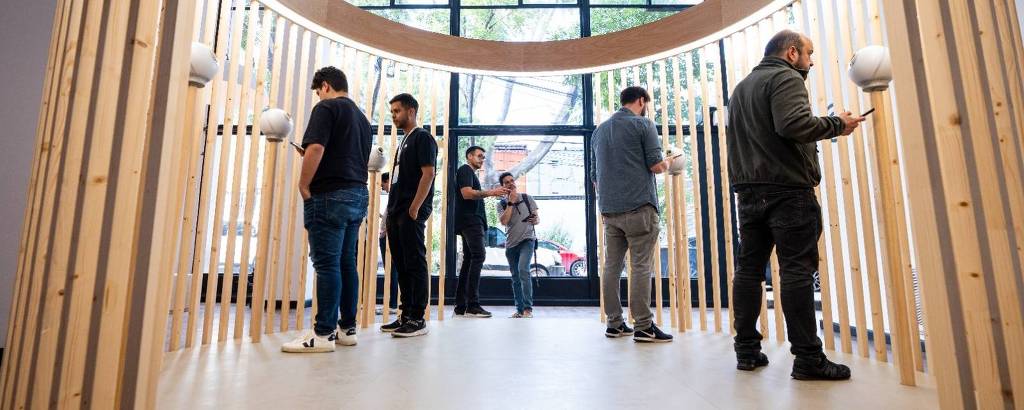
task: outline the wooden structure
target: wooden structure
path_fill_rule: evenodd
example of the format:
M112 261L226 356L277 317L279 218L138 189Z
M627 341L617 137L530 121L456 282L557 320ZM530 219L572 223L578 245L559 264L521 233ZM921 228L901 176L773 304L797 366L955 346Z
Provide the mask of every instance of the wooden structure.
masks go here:
M608 35L549 43L498 43L429 34L379 18L339 0L243 0L93 2L62 0L58 4L42 103L6 353L0 373L0 407L151 407L163 352L237 340L259 344L263 335L307 327L307 284L313 282L296 188L300 160L288 147L262 138L258 119L265 108L280 107L296 118L293 139L300 139L315 99L307 88L314 69L334 64L349 75L351 96L379 130L375 140L390 157L398 141L394 126L387 136L389 96L410 90L421 100L422 122L437 136L442 154L448 145L448 79L455 73L590 73L608 98L594 99L597 115L614 113L616 90L627 84L643 84L656 96L651 112L664 144L682 147L690 161L683 175L663 177L670 324L680 332L695 329L724 333L733 327L728 305L737 239L726 166L726 109L729 92L760 60L765 41L783 27L803 31L814 41L817 61L807 84L815 114L876 108L871 121L852 136L818 143L823 179L818 191L826 224L819 247L824 347L888 362L889 349L902 384L914 385L925 371L934 376L943 408L1024 407L1024 251L1024 170L1024 52L1013 1L935 2L711 0L658 22ZM370 174L371 208L361 235L361 326L374 325L378 274L379 174ZM871 43L889 46L897 70L891 91L864 95L847 78L846 65L854 51ZM189 42L211 44L223 69L203 90L187 86ZM780 306L781 273L773 267L771 289L765 288L760 328L768 341L786 341ZM439 158L437 222L444 228L447 160ZM444 280L439 283L437 320L443 319ZM924 315L919 317L914 287L920 285ZM446 253L443 228L441 234L439 261ZM687 251L692 237L696 259Z

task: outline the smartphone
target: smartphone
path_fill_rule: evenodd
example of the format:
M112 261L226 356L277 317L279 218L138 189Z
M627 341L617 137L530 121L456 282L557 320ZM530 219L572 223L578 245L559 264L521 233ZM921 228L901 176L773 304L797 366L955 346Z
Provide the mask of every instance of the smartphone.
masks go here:
M861 115L861 117L865 117L870 114L874 112L875 110L875 108L872 108L870 109Z
M297 144L293 141L288 141L290 145L291 145L299 151L299 152L304 153L305 150L299 145Z

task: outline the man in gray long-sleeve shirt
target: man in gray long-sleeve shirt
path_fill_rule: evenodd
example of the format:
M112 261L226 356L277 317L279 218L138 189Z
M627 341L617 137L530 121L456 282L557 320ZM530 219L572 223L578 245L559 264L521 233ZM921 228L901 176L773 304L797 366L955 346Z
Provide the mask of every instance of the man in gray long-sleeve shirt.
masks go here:
M592 139L595 159L593 176L598 192L599 210L603 217L606 250L602 282L605 312L607 316L606 336L612 338L633 335L636 342L671 342L672 336L664 333L653 324L650 306L651 267L659 234L658 200L654 175L666 172L669 163L662 158L662 148L654 123L644 116L651 96L642 87L628 87L621 92L620 97L622 108L595 130ZM620 279L627 249L630 253L632 287L629 293L629 307L636 326L635 332L624 323L619 293Z
M804 81L812 63L813 45L808 37L788 30L778 33L768 42L762 62L737 85L730 99L727 144L730 182L737 195L740 242L736 250L736 269L733 281L732 306L736 333L734 346L737 357L737 369L749 371L768 364L768 359L760 350L761 334L756 330L766 265L774 247L779 260L781 283L781 302L792 352L796 356L791 377L801 380L842 380L850 377L849 367L831 362L825 357L817 333L813 283L819 260L817 243L822 229L821 210L814 192L821 178L815 142L852 133L863 119L848 112L826 117L813 117Z

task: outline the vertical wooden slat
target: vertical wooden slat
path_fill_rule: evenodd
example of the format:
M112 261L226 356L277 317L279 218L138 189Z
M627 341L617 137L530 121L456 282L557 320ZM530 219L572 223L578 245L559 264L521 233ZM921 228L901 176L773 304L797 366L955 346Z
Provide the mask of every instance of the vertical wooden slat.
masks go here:
M661 209L666 221L666 232L668 264L669 301L670 323L672 327L677 327L677 313L675 307L677 301L675 296L676 284L675 276L676 272L675 263L675 238L673 230L674 219L671 210L673 206L671 181L673 177L667 172L663 174L664 200L665 205ZM662 146L664 150L670 146L669 129L668 98L668 81L665 60L658 60L658 71L660 82L660 92L659 99L661 107L661 126ZM659 268L656 280L660 283L661 275ZM660 242L656 254L660 261ZM662 300L662 296L658 296L658 300Z
M278 164L281 151L278 143L267 142L264 152L263 177L261 183L260 223L258 229L254 285L254 299L252 305L252 322L250 326L250 336L255 344L262 339L263 320L266 316L268 323L273 321L272 311L267 304L268 298L272 303L273 289L272 291L273 277L270 263L274 249L271 245L271 232L279 215L273 210L276 202ZM276 107L279 102L280 83L285 21L279 16L275 16L270 86L270 91L266 106ZM259 124L259 116L254 120Z
M33 333L39 304L29 304L20 302L26 300L37 300L42 277L32 274L37 262L37 256L46 242L38 241L38 237L48 235L45 222L51 213L53 191L45 188L56 178L55 164L60 163L54 154L60 155L64 135L54 132L67 107L67 98L60 98L58 92L62 87L61 80L71 76L77 49L64 50L69 37L78 34L73 16L76 8L73 2L66 1L57 5L54 28L51 38L50 52L39 118L33 171L30 181L21 245L19 251L19 261L8 329L7 352L3 361L3 396L13 403L16 384L29 375L17 372L24 357L30 356L34 345L26 344L24 335Z
M439 267L437 316L438 320L444 320L446 264L447 218L448 186L449 175L448 170L448 144L452 141L450 129L458 124L450 124L450 99L452 95L450 85L452 73L442 72L448 80L443 82L444 103L443 115L440 120L444 126L444 137L439 148L439 155L441 155L440 179L441 185L441 228L439 247L440 262Z
M691 301L689 297L690 287L690 263L688 249L686 206L685 195L681 192L682 186L682 181L685 177L685 171L679 175L671 178L674 207L672 209L675 224L673 225L674 235L678 240L679 246L673 249L676 254L676 264L675 269L677 277L676 284L678 288L676 309L679 322L679 330L684 331L690 327L692 312ZM681 72L685 63L685 53L670 60L673 67L673 104L675 116L675 124L676 146L682 149L685 145L685 136L683 130L683 117Z
M700 70L700 78L702 97L702 113L704 149L702 155L705 161L705 171L707 187L706 191L708 206L708 222L711 262L712 297L714 326L715 331L720 333L722 329L720 303L721 305L720 272L719 257L718 216L716 202L716 191L713 152L712 120L710 110L711 99L708 85L714 69L708 66L714 66L713 62L708 62L706 56L708 45L696 50L699 60ZM716 86L712 79L712 87Z
M238 246L236 233L240 210L240 202L242 198L242 173L247 141L246 130L249 99L253 71L252 62L254 54L257 25L258 7L250 3L248 12L243 15L247 27L245 40L247 45L244 55L238 53L239 61L231 60L232 67L241 66L241 95L238 101L234 122L238 131L234 133L235 148L233 154L234 167L232 174L231 196L228 205L228 223L226 228L227 242L222 286L221 313L218 340L224 342L227 338L227 326L230 321L230 307L232 290L233 268L235 260L235 247ZM243 322L244 290L240 291L239 285L246 282L247 273L240 269L238 279L233 288L236 299L235 327L238 328L237 333L241 333L241 326ZM230 129L226 127L224 133L229 133ZM247 239L243 238L243 243L247 243Z
M871 228L858 220L857 210L866 208L867 197L857 197L853 186L855 182L862 187L867 185L866 175L856 172L856 162L850 162L855 158L856 140L851 143L852 138L866 139L865 127L860 127L855 133L845 138L839 139L841 165L844 171L843 182L843 194L846 203L850 205L846 213L846 238L850 260L850 274L855 325L857 330L857 343L859 355L867 358L869 354L864 296L863 278L864 272L861 268L861 261L868 257L861 244L865 236L870 235L864 231ZM851 61L853 44L850 31L854 28L848 9L849 4L839 4L836 10L837 20L840 25L839 36L843 52L839 57L839 61ZM845 108L857 114L862 113L855 87L850 81L841 81L842 89L845 96ZM862 221L864 215L860 215Z
M32 347L35 351L27 358L34 368L29 377L21 377L19 383L15 406L21 407L28 403L49 403L52 383L29 383L29 378L40 380L51 380L59 363L56 356L60 340L57 336L60 331L67 289L73 288L73 279L67 274L75 265L74 243L73 239L78 227L74 225L76 209L82 206L82 196L77 183L80 174L84 174L88 163L83 161L88 147L85 142L88 137L86 129L94 91L93 73L103 67L96 67L100 61L97 50L100 43L100 23L103 13L102 4L90 3L85 8L78 45L79 54L76 67L70 72L77 86L71 97L74 109L67 113L66 122L67 144L63 146L61 168L58 183L58 201L54 213L55 222L47 240L51 241L43 263L33 275L46 275L46 289L38 300L42 303L39 313L39 324L31 338L36 341Z
M293 157L290 173L291 177L290 184L291 193L288 197L287 230L284 248L285 252L284 263L283 287L280 332L291 330L291 307L293 292L299 275L292 276L292 272L296 270L296 262L306 265L304 261L296 261L296 253L299 246L296 232L301 222L299 215L299 198L297 184L301 169L301 157ZM296 126L295 139L301 139L305 129L308 114L310 101L308 88L310 74L309 63L309 57L311 42L311 32L303 29L298 64L298 70L293 77L297 82L293 96L286 95L286 99L296 98L295 119Z
M243 8L239 6L232 12L228 9L221 12L231 14L231 38L227 60L223 60L227 66L226 87L226 99L223 103L222 110L224 130L221 136L216 136L218 124L217 115L211 115L212 119L207 128L214 133L214 145L219 141L220 152L217 172L214 176L216 183L216 191L210 191L209 195L214 196L214 210L206 225L211 237L210 253L207 270L207 286L205 290L205 308L202 343L208 345L211 341L216 302L217 271L220 254L220 236L226 190L224 186L230 182L227 177L233 121L232 107L237 106L236 90L238 54L242 29L241 19ZM222 309L221 316L226 316L226 309ZM228 303L223 298L221 303ZM225 24L223 30L228 31Z
M655 241L653 255L652 272L652 276L654 291L655 317L655 322L658 326L662 326L663 322L663 297L661 275L661 258L660 253L661 245L660 238ZM664 92L663 88L656 87L653 67L653 63L649 63L645 65L646 75L646 81L645 86L652 98L649 109L647 111L648 118L653 121L656 117L657 107L656 109L654 97L657 91Z
M228 25L231 14L231 0L216 1L220 5L218 27L225 28L216 32L216 56L219 64L218 75L210 82L211 96L207 117L205 121L206 131L200 196L197 218L196 243L192 263L193 278L188 321L186 329L186 347L193 347L198 328L200 291L202 280L202 263L206 248L208 246L207 237L214 235L220 231L212 227L215 223L209 209L213 193L214 173L213 169L216 146L218 139L217 132L219 113L224 105L226 81L223 80L226 73L226 58L229 47L227 40L229 31ZM209 277L204 297L210 293ZM211 28L208 33L214 33ZM205 304L204 309L209 310Z
M823 334L824 349L835 350L835 341L832 316L833 312L831 293L831 274L830 270L835 259L831 257L832 243L832 235L823 233L819 238L819 273L822 319L824 325ZM830 225L832 204L828 194L832 181L828 179L831 161L831 155L826 156L824 152L831 149L830 141L819 141L819 162L822 173L821 184L826 185L817 187L817 193L822 209L823 229ZM819 43L819 10L817 6L817 0L805 0L802 5L801 14L806 16L804 24L812 40ZM811 107L816 109L819 116L827 111L827 96L825 91L824 78L820 78L820 71L809 77L814 86L813 90L814 100Z
M928 8L924 14L919 13L920 4L882 2L886 17L885 22L894 68L916 64L917 70L894 70L894 79L900 88L895 91L900 117L900 137L907 163L907 179L920 182L908 185L915 233L915 254L922 271L934 274L921 276L928 325L932 342L929 350L930 370L935 376L940 405L945 408L973 408L977 406L973 368L991 369L992 362L980 363L975 359L986 361L990 356L985 342L984 326L976 332L969 326L977 322L966 317L976 315L977 300L965 295L975 295L970 288L960 288L961 282L972 282L953 254L952 238L961 236L949 222L951 212L957 216L965 211L956 200L947 200L944 165L937 160L939 149L936 136L958 140L960 136L958 128L950 119L958 118L950 84L953 75L949 66L946 46L941 39L946 31L933 9ZM878 25L873 23L873 39L882 39ZM963 173L962 169L954 169L950 174ZM970 249L955 249L966 253ZM873 15L872 21L880 20Z
M845 198L840 202L839 197L843 192L839 182L835 182L839 178L846 177L841 162L833 164L837 167L830 176L829 206L830 210L829 220L831 225L832 233L833 259L835 267L834 278L839 319L841 348L844 353L852 353L851 335L849 324L849 302L847 298L846 275L847 271L844 263L849 263L841 250L843 243L840 218L844 217L846 213L844 204ZM842 94L839 81L840 69L837 41L834 34L825 33L822 48L830 50L829 56L825 61L825 70L830 73L831 110L839 114L841 108ZM826 0L819 3L821 17L827 26L835 23L835 16L833 12L833 5L830 0ZM827 163L835 158L833 146L826 140L823 151ZM840 137L839 153L840 157L845 147L843 142L846 138Z
M282 232L286 224L293 223L294 213L287 213L287 200L296 193L291 188L296 185L286 178L293 171L289 166L289 158L284 158L275 174L274 186L279 187L280 195L274 195L272 212L276 215L272 225L267 228L270 232L269 253L268 259L269 269L268 313L264 332L269 335L275 331L275 309L278 314L283 314L283 306L277 311L277 305L279 301L277 291L280 283L282 295L287 284L282 273L278 279L281 268L282 250L288 244L282 245ZM296 55L298 40L298 27L291 23L288 34L287 56L282 56L285 72L282 76L283 90L277 100L271 102L281 104L282 110L296 117L294 124L295 130L293 134L298 135L299 122L297 118L297 111L292 109L294 99L293 90L296 68ZM283 38L284 33L282 28L281 33ZM292 156L291 161L297 160Z
M109 246L112 233L104 227L116 217L104 211L113 200L110 194L113 183L118 187L132 186L133 179L121 177L118 163L112 163L115 148L133 148L139 146L138 142L130 141L120 147L115 146L116 110L99 109L117 104L120 95L125 91L120 76L112 74L123 71L126 64L123 47L105 46L97 49L102 52L97 60L98 80L94 80L96 89L87 104L94 104L92 110L75 111L72 124L82 125L81 129L72 129L71 136L90 140L83 147L84 160L76 184L79 203L75 218L79 221L71 237L74 242L70 247L67 284L58 292L62 297L54 300L63 305L60 315L61 329L51 336L57 338L55 368L45 371L57 371L54 380L54 396L35 396L31 399L38 407L46 403L64 408L80 408L84 380L93 376L87 367L86 350L90 343L90 327L98 325L91 314L98 296L105 296L105 292L95 292L97 281L121 291L118 283L107 284L98 271L114 259L123 259L125 254L118 254L111 258L101 253L104 246ZM105 14L105 25L93 40L101 44L116 44L128 42L125 26L132 23L130 15L132 3L124 2L109 4L105 10L93 9L88 10ZM42 351L40 357L49 357L48 351Z
M760 59L760 55L759 51L771 35L771 33L767 33L764 26L768 21L768 19L764 19L749 28L753 31L751 38L755 42L755 46L751 47L747 50L749 59L748 63L751 68L756 67L759 63ZM764 339L768 338L770 329L769 324L767 306L767 293L764 279L762 280L761 293L761 311L759 315L759 329Z
M256 190L257 174L256 165L262 151L263 166L260 175L260 194L259 225L256 230L257 236L253 268L253 292L250 304L249 321L250 337L253 342L258 342L263 309L263 299L265 283L265 262L261 267L261 260L266 252L266 241L262 239L265 226L269 223L271 217L268 213L265 205L271 196L273 189L267 186L268 174L276 165L276 154L261 134L261 115L268 102L267 87L267 73L268 53L271 49L271 28L276 19L268 9L262 13L260 25L260 43L257 55L256 76L256 97L253 108L251 144L256 153L251 159L249 173L252 178L248 184L244 228L245 237L251 238L256 217ZM250 239L243 243L242 272L249 272L248 255ZM240 338L239 327L236 326L235 338ZM275 163L270 165L272 155ZM270 78L270 83L274 84L274 79Z
M873 138L864 138L855 149L858 175L864 175L865 179L858 184L861 201L861 215L868 230L864 236L864 246L867 264L865 267L871 311L871 322L874 335L874 348L876 360L884 362L888 361L887 345L884 337L884 314L882 306L879 277L881 270L877 263L878 259L876 238L878 231L876 214L878 206L873 187L877 184L877 175L870 174L867 160L868 154L874 152ZM853 20L865 26L856 28L856 48L867 46L867 23L868 19L875 21L874 17L877 10L877 3L873 0L869 0L860 7L854 6ZM865 129L865 132L873 135L874 129ZM870 127L871 122L867 122L862 125ZM879 32L879 40L875 43L881 43ZM880 26L876 26L875 30L878 31Z
M735 266L734 249L734 239L732 194L729 179L726 135L727 123L727 108L722 93L716 93L717 97L716 101L718 117L718 131L720 174L720 178L722 182L721 193L723 199L722 204L724 223L724 238L726 257L726 271L727 297L730 302L730 307L728 311L728 328L731 334L733 328L734 312L731 308L732 294L732 283ZM725 42L724 47L729 54L726 63L732 62L732 37L728 37L723 40ZM720 69L724 75L727 67L723 65ZM732 90L732 84L726 84L727 89ZM723 75L723 81L729 76ZM719 62L723 56L719 55Z
M695 90L697 78L693 61L693 52L684 54L683 62L686 68L687 82L687 95L690 137L690 159L691 179L693 198L694 222L696 237L698 303L700 330L707 331L705 283L705 277L703 229L703 224L699 175L698 128L696 118L696 107Z
M426 95L420 95L428 104L421 105L422 111L422 119L421 126L427 127L430 134L436 138L434 131L434 122L432 117L436 117L436 90L434 78L436 74L434 70L424 72L420 88L420 94L430 94L430 99L426 101ZM428 279L427 306L424 318L429 321L431 317L430 301L432 290L433 250L433 228L436 213L432 212L427 219L424 246L425 244ZM437 174L435 171L435 184L437 179Z

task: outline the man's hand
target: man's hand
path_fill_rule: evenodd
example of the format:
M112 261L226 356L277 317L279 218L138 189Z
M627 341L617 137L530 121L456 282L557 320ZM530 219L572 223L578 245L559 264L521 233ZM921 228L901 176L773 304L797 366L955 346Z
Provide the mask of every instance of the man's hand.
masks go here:
M299 185L299 190L301 197L303 201L308 200L311 196L311 194L309 186L303 186Z
M510 191L507 189L503 187L498 187L500 188L496 188L486 191L484 191L484 195L487 196L494 196L492 197L503 196L508 195Z
M409 217L413 220L417 220L420 207L419 205L410 205L408 212Z
M865 120L865 118L860 116L855 115L851 112L848 111L838 114L838 118L840 118L843 123L844 128L840 135L844 136L852 134L859 124Z

